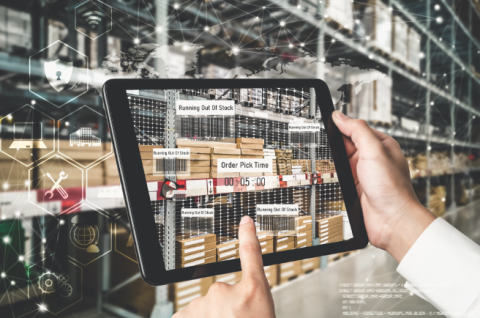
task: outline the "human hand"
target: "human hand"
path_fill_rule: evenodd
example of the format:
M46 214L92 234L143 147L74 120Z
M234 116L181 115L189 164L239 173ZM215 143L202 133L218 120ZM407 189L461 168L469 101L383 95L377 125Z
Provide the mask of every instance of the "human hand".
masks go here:
M383 249L390 253L399 263L419 236L436 217L420 203L414 192L410 177L407 163L400 147L394 139L387 135L369 127L365 121L350 118L336 110L332 117L335 123L344 136L344 140L364 216L366 229L370 242L375 246Z
M255 317L270 318L275 317L273 300L269 285L264 272L262 256L259 242L256 233L254 222L250 217L244 216L241 221L239 230L240 256L242 271L242 280L234 286L218 282L214 283L210 288L206 296L194 299L188 306L174 315L173 318L179 318L194 317L198 318L235 317Z

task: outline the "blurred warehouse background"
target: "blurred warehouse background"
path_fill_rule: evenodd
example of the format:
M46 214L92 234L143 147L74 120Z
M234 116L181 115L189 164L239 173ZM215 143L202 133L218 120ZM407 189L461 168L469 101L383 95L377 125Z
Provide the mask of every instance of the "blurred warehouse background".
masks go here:
M154 288L144 283L139 274L109 135L99 93L103 82L111 78L320 78L329 85L334 105L349 116L363 119L377 129L393 136L400 144L408 161L413 184L420 201L435 214L446 219L478 243L480 239L480 117L480 0L322 0L260 0L244 1L196 0L19 0L2 2L0 9L0 197L0 317L76 316L165 317L207 291L213 281L237 282L241 273ZM275 297L277 317L335 317L345 315L395 315L442 316L431 305L403 289L404 280L395 272L397 263L381 250L369 247L363 250L265 268ZM62 171L67 172L61 184L69 193L60 199L45 200L47 172L56 180ZM92 147L72 147L72 135L89 135ZM31 133L33 142L29 147L14 133L22 127ZM93 246L87 253L74 243L78 233ZM67 75L69 80L61 82L55 78ZM63 71L50 72L52 64ZM20 125L26 122L35 123L27 128Z

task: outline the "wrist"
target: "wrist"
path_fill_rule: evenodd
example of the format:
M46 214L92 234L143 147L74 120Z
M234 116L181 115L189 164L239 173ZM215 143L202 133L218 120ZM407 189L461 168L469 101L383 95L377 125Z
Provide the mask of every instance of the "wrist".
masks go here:
M407 253L416 241L425 230L436 218L430 211L417 201L411 204L400 216L397 220L386 229L389 237L385 246L385 250L395 258L400 263L403 258Z

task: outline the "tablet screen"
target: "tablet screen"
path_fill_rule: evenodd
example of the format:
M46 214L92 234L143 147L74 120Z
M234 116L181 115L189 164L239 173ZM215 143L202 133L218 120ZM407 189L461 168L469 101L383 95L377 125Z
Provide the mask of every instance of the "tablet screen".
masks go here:
M330 149L313 88L289 88L199 89L157 90L128 90L127 94L158 232L158 238L165 254L164 258L169 270L239 258L238 225L242 216L249 215L255 221L262 254L273 253L348 240L353 237Z

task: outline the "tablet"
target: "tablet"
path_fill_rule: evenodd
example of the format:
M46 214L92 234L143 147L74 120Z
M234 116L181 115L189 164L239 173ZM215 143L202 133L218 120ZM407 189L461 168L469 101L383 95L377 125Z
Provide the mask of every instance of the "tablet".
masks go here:
M148 284L159 285L231 272L240 271L238 230L241 217L248 214L255 222L265 266L362 248L368 243L362 212L342 136L332 120L333 104L327 85L319 79L246 79L114 79L106 82L103 88L103 97L135 248L142 276Z

